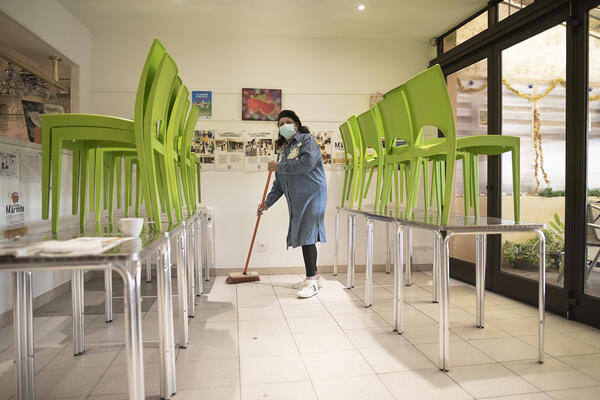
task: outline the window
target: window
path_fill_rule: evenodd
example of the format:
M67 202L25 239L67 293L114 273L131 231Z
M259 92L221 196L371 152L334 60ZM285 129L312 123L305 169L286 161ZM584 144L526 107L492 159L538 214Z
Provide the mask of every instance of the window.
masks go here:
M502 20L528 6L529 5L533 4L534 0L505 0L501 3L500 3L498 8L499 20Z
M488 12L486 11L481 14L443 38L443 51L446 52L480 33L488 28Z

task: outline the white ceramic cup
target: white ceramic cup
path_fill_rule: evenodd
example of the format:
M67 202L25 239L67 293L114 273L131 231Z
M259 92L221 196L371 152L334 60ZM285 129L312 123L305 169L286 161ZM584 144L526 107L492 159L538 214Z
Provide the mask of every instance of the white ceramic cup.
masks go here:
M143 226L144 218L123 218L119 220L118 225L119 229L124 235L128 236L135 237L139 236L142 230Z

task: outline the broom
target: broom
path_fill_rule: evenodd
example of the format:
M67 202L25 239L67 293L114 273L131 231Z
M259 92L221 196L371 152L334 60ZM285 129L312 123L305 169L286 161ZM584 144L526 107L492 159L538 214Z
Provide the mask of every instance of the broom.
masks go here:
M228 284L234 284L255 281L259 281L260 279L258 271L247 271L256 235L261 217L261 215L258 215L247 258L245 266L243 272L238 272L230 273L228 277L225 282ZM267 180L263 195L262 197L261 206L264 204L266 197L267 192L272 174L272 171L269 171Z

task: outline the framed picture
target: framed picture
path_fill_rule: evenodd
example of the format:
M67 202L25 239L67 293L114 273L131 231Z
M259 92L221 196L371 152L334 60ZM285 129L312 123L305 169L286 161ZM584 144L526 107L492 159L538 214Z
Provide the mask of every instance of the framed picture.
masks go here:
M281 109L282 97L282 89L260 89L242 88L242 120L271 121L275 121Z
M212 91L192 91L192 103L200 108L200 116L209 117L212 115Z

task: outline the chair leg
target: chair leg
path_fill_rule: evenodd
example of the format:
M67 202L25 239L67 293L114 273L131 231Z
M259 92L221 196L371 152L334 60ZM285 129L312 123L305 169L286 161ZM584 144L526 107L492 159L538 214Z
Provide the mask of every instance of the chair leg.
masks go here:
M398 165L394 165L393 172L394 187L395 201L395 209L399 209L400 202L399 197L399 184L398 180L399 176L399 171L398 173L399 168Z
M141 176L136 175L136 196L135 200L136 200L134 213L135 211L135 216L139 218L141 215L141 204L143 199L146 199L145 195L145 191L144 187ZM148 208L149 207L146 203L146 214L149 215Z
M110 153L103 152L104 167L103 174L103 192L102 190L103 198L103 205L104 211L108 209L109 184L109 178L111 162Z
M116 169L115 162L118 157L110 157L109 173L108 184L109 193L108 204L108 211L109 219L113 220L114 214L114 206L115 184L115 173Z
M423 172L424 197L424 203L425 211L427 214L428 210L429 198L428 199L429 189L428 185L429 179L429 161L424 159L422 164Z
M466 153L462 160L463 162L463 186L464 208L464 213L467 217L470 212L470 204L472 195L471 192L471 173L470 156Z
M374 169L375 168L371 167L369 173L368 179L367 180L366 185L362 185L367 188L364 188L366 189L362 190L362 197L366 199L368 194L368 190L369 190L372 179L374 173Z
M120 155L115 158L116 164L116 197L117 195L116 203L117 209L121 209L122 207L122 169L123 157Z
M85 223L87 214L87 206L86 208L88 191L87 189L88 185L88 179L90 179L88 166L89 161L88 160L90 152L87 144L83 144L81 149L80 156L81 167L80 180L80 191L79 195L80 197L79 201L80 205L79 209L80 225L84 227Z
M366 169L361 170L361 178L360 180L361 184L359 192L358 207L359 210L363 209L362 208L362 203L364 198L366 198L373 173L374 167L371 167L369 173L369 177L365 184Z
M349 178L348 185L344 194L346 200L350 200L351 190L352 192L352 187L354 183L355 176L354 175L354 168L352 168L349 173Z
M95 173L96 152L96 148L89 148L88 163L88 175L90 178L88 183L89 185L89 212L95 212L95 207L94 203L96 198L95 191L96 171Z
M420 175L421 168L420 168L422 161L420 157L416 158L411 160L410 161L409 184L407 194L408 194L407 207L406 211L408 217L412 217L412 212L415 206L418 194Z
M519 223L520 219L520 145L517 145L511 152L512 159L513 179L513 190L514 212L514 220Z
M104 160L103 153L100 149L96 149L95 154L96 158L95 163L95 177L96 175L95 184L95 220L98 224L101 220L101 211L102 191L102 187L104 183Z
M472 174L471 186L472 194L472 199L474 210L474 214L475 218L479 218L480 214L479 195L479 188L478 165L478 158L477 154L473 154L470 162L471 166Z
M43 124L42 127L42 172L42 219L46 220L49 218L50 204L50 193L51 171L51 127L47 124Z
M346 199L346 193L348 181L349 173L350 173L349 168L348 170L346 165L346 168L344 172L344 178L343 185L341 206L342 208L344 207L344 203Z
M80 160L80 156L81 152L78 150L74 150L72 153L72 215L77 215L78 211L78 204L79 186Z
M131 199L132 199L132 158L125 158L125 188L124 209L124 213L125 217L129 217L129 210L132 203Z
M450 206L452 194L453 185L454 181L455 160L455 148L450 148L447 153L446 157L444 191L443 210L442 223L446 225L449 221L450 211Z
M62 153L63 144L62 141L53 138L52 148L54 153L52 157L52 169L51 167L52 175L52 232L58 232L59 224L60 201L61 181Z

